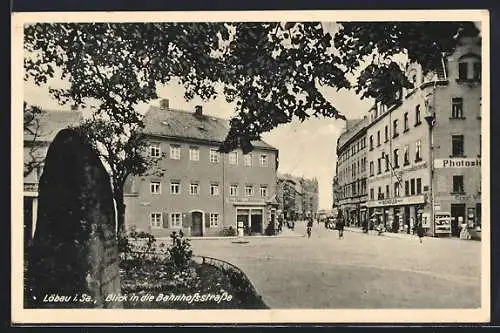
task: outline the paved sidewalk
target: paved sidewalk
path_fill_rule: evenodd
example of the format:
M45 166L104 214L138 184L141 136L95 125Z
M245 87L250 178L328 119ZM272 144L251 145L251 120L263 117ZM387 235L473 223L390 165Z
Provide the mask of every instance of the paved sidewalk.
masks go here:
M369 230L368 234L371 235L381 237L386 237L404 239L417 239L418 237L417 235L413 234L408 234L405 232L401 232L395 233L387 231L382 233L381 235L378 235L378 232L374 230ZM435 237L425 236L424 239L446 240L463 241L469 241L471 240L467 240L461 239L457 237ZM345 227L345 231L347 231L359 233L363 233L363 232L361 228L353 227Z

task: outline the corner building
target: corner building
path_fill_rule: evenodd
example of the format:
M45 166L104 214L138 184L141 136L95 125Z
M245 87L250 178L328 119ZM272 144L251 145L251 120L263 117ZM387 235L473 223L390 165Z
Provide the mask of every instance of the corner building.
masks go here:
M415 89L399 92L396 103L388 106L377 103L369 111L369 123L366 128L368 141L368 160L369 166L367 206L372 223L382 223L392 230L411 232L415 223L421 221L428 235L439 236L440 232L433 221L437 213L451 214L451 228L443 234L458 236L460 227L465 222L471 227L481 226L481 42L479 38L464 37L455 52L444 57L442 70L424 75L419 64L411 64L407 70L408 77L414 84Z
M223 234L224 229L231 227L236 230L240 227L247 234L263 234L269 225L274 225L277 204L275 196L277 179L276 175L278 150L262 141L251 142L254 146L252 153L244 154L240 148L226 154L217 151L224 140L229 129L227 120L203 114L202 106L197 106L195 112L170 109L167 100L161 100L160 107L152 106L145 115L145 132L148 139L150 156L159 159L157 167L161 173L153 172L147 175L130 177L127 181L125 201L126 205L125 222L127 228L134 226L139 230L147 231L158 237L168 237L172 231L182 230L188 236L218 236Z

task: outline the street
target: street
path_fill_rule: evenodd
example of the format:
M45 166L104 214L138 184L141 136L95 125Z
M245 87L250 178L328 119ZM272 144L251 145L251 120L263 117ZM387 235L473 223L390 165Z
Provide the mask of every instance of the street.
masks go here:
M337 232L315 223L310 237L256 238L247 237L248 243L236 243L234 239L223 239L213 240L193 239L191 242L195 255L204 255L224 260L236 265L246 273L268 306L272 308L459 308L471 308L480 307L480 242L443 239L424 238L423 243L419 243L418 238L409 236L400 238L370 235L346 231L342 240L337 239ZM297 224L295 233L305 234L305 225Z

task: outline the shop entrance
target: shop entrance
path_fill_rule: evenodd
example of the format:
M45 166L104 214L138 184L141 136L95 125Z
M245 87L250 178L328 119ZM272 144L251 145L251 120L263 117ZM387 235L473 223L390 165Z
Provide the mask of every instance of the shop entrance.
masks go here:
M451 235L457 237L460 235L460 224L464 222L465 220L465 204L451 204Z

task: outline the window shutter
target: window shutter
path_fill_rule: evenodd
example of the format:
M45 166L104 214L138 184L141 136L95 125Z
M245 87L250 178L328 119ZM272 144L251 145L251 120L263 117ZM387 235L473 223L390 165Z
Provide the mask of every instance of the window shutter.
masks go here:
M210 226L210 213L205 213L205 228L209 228Z
M187 228L191 226L192 220L191 222L192 218L191 213L187 212L189 213L183 213L182 227L185 228Z
M161 213L163 214L163 228L169 228L169 214L165 212Z

